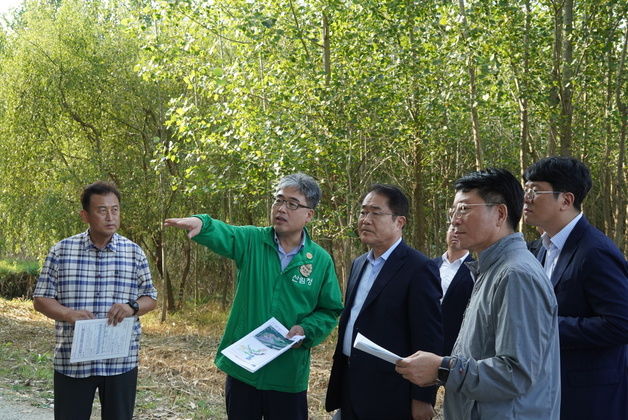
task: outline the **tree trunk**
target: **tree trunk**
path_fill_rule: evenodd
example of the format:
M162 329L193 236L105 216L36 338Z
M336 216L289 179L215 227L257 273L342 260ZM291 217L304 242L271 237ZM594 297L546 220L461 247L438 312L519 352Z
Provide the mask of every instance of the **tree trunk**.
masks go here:
M478 107L478 98L476 78L475 59L473 53L469 52L466 65L468 76L469 74L470 103L472 130L472 136L475 147L475 151L476 169L479 170L483 168L483 151L480 132L480 127ZM463 38L468 42L468 28L464 0L458 0L462 22L462 30Z
M559 135L559 118L560 112L558 108L560 104L561 68L563 29L563 2L553 1L554 11L554 34L553 53L551 77L551 86L549 96L549 128L547 150L547 154L551 156L556 155L557 147L557 142Z
M426 244L426 228L424 198L424 183L422 168L422 150L421 139L415 138L413 154L414 154L412 203L413 211L413 228L414 246L421 251L427 253Z
M518 85L519 85L519 95L518 99L519 111L519 125L520 147L519 159L520 161L520 173L523 173L531 160L528 155L530 134L529 129L528 85L529 75L529 45L530 23L531 18L530 11L530 0L525 0L525 18L523 46L524 50L523 54L524 58L523 63L523 68Z
M188 281L190 271L191 263L191 252L190 239L185 239L183 251L185 256L185 264L183 268L183 272L181 276L181 280L179 285L179 289L177 303L177 309L181 309L183 306L185 289Z
M163 222L162 222L159 235L159 242L158 246L159 250L162 279L162 284L164 285L162 306L162 310L160 320L162 323L166 321L167 313L174 308L174 303L173 290L166 264L166 254L164 242Z
M323 43L323 65L325 76L325 82L326 86L329 86L331 81L330 44L329 24L328 19L326 13L323 13L323 29L322 33Z
M560 149L561 155L569 157L572 153L572 130L573 108L572 100L573 96L572 76L573 46L573 22L574 0L564 0L563 7L563 22L564 32L562 53L561 102L560 133L560 138L561 142Z
M615 208L616 217L615 242L619 248L626 254L627 249L626 236L626 207L625 174L624 168L625 156L625 144L628 119L628 112L626 104L623 99L625 91L624 76L625 64L627 52L628 34L628 26L624 31L624 41L620 60L617 73L617 80L615 94L620 117L620 125L619 150L616 168L617 170L615 184L616 210Z

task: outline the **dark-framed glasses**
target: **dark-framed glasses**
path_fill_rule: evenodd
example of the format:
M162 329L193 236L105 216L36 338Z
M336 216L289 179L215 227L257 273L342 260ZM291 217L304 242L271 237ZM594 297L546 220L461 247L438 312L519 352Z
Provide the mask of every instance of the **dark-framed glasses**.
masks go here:
M459 203L454 207L450 208L448 211L448 220L451 224L455 218L459 218L465 216L470 212L473 207L478 206L493 206L498 205L504 203L491 202L487 203Z
M538 195L545 194L557 194L561 193L561 191L539 190L538 190L531 188L525 188L524 191L524 199L531 201L534 201Z
M288 200L278 197L274 197L273 207L277 207L278 208L285 204L287 209L292 210L296 210L300 208L312 209L312 208L301 204L297 202Z

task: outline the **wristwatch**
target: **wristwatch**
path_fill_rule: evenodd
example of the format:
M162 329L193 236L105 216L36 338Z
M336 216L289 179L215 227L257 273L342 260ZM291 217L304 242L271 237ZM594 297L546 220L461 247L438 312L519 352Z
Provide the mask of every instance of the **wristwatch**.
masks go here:
M449 374L452 357L446 356L442 358L442 360L441 364L438 369L437 378L437 384L440 385L444 385L447 381Z
M133 309L133 315L136 315L140 309L139 306L138 302L135 300L130 300L126 303Z

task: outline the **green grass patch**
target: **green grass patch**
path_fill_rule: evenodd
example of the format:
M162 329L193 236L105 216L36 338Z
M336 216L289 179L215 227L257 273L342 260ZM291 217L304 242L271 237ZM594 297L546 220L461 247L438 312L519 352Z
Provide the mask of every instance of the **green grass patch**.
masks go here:
M40 269L40 265L37 261L29 260L5 259L0 259L0 296L7 298L24 297L29 297L32 295Z
M23 274L27 274L37 276L40 270L40 265L37 261L29 260L5 259L0 259L0 277L7 275Z

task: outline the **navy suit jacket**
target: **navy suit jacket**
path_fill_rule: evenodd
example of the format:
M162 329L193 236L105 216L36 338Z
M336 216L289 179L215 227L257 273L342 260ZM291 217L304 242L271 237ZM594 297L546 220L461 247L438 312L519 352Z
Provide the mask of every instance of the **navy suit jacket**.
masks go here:
M583 419L628 420L628 266L626 259L610 239L590 224L584 215L569 235L561 252L551 277L558 303L561 356L561 418L565 420ZM539 261L544 262L546 251L543 246L538 253Z
M354 325L352 342L358 332L385 348L402 357L408 356L419 350L423 350L439 354L443 347L440 306L441 289L437 268L431 260L402 241L388 258L374 282ZM408 420L411 414L411 398L435 404L436 387L422 388L411 384L395 371L395 365L353 348L349 360L350 368L346 370L342 348L342 343L358 283L367 262L366 253L353 261L346 292L345 308L340 318L338 337L326 399L326 410L331 411L341 407L341 401L349 397L355 412L359 419ZM343 395L343 389L348 389L348 395ZM345 380L350 381L343 386Z
M444 337L444 349L442 355L450 355L458 335L466 308L473 289L474 283L469 270L465 263L474 260L469 254L454 276L441 303L442 321ZM433 260L439 268L443 264L442 256Z

